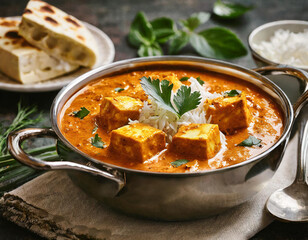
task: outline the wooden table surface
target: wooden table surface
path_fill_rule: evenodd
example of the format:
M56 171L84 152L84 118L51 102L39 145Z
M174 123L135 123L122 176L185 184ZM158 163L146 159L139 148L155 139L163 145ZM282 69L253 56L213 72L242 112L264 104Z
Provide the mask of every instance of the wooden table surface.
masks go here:
M214 0L207 1L197 0L154 0L150 1L140 0L106 0L102 1L98 0L57 0L53 1L49 0L50 3L75 16L80 19L96 26L104 31L112 39L116 50L115 61L125 59L136 57L136 50L128 45L127 40L127 34L131 23L136 13L140 10L144 11L150 19L163 16L170 17L177 20L189 17L190 14L201 11L211 11ZM302 0L293 1L287 0L270 0L246 1L242 1L248 3L253 3L255 7L252 11L247 13L242 17L233 21L223 21L213 18L202 27L222 26L227 27L236 32L247 47L247 39L248 35L253 29L262 24L271 21L287 19L308 20L308 0ZM26 93L8 92L0 90L0 121L13 119L16 109L17 103L21 97L29 104L36 104L43 113L47 120L44 124L48 125L49 109L52 101L58 92L56 91L45 93ZM308 239L308 224L292 223L283 223L275 221L251 239ZM0 239L6 239L10 240L17 239L40 239L38 236L11 223L0 217ZM26 6L27 0L0 0L0 16L15 16L21 14ZM231 61L249 68L256 67L249 52L247 56ZM184 54L196 55L189 51Z

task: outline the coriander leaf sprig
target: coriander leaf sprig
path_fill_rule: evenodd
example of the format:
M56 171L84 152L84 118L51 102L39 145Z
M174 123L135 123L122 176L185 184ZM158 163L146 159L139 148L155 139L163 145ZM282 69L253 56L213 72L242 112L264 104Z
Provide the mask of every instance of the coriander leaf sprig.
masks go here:
M80 110L77 111L73 111L72 114L74 117L78 117L78 118L82 119L87 116L90 112L89 110L84 107L81 107Z
M171 97L173 86L169 81L165 80L160 81L159 79L153 79L153 81L151 77L142 77L141 80L141 85L146 94L152 97L153 99L167 110L176 114L178 113L176 111L172 105L171 101Z
M141 84L146 94L152 98L165 109L177 115L178 119L184 114L189 111L197 108L201 101L201 96L200 92L196 91L191 94L191 88L187 86L183 85L177 91L174 97L172 102L171 98L173 86L174 85L167 80L152 79L151 77L141 77Z
M240 95L241 95L242 91L234 89L229 91L224 92L223 96L224 94L224 96L233 97Z
M91 145L92 145L97 148L104 148L106 147L104 141L103 143L101 136L100 138L98 134L94 134L96 135L93 137L91 137Z
M173 101L177 109L178 116L180 117L185 113L196 108L200 104L201 100L201 96L200 92L196 91L192 93L191 92L191 87L187 87L189 86L182 85L174 97Z
M171 165L176 168L180 166L189 162L188 160L184 159L178 159L178 160L171 162Z
M261 144L261 140L251 135L249 137L237 145L238 146L251 147L255 145L260 147L261 146L260 142Z

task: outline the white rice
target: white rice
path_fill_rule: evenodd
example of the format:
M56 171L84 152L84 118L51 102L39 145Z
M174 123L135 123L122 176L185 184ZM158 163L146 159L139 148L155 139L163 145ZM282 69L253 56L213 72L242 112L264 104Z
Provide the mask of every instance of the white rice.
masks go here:
M263 57L272 61L276 63L292 65L298 67L308 67L308 29L306 29L302 32L297 33L291 32L288 30L278 29L270 39L270 41L263 41L259 44L252 44L252 48Z

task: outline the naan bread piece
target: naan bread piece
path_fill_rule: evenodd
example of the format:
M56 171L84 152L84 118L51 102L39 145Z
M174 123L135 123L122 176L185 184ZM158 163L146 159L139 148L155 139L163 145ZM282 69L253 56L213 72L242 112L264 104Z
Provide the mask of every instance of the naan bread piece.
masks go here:
M76 64L88 67L92 66L96 63L97 55L97 43L88 29L79 20L74 17L69 15L61 10L42 1L34 0L30 0L22 16L22 21L19 30L19 34L24 37L27 41L51 55L57 58Z
M41 81L53 78L72 71L78 68L79 66L75 64L71 64L62 60L59 60L50 56L41 50L31 45L25 41L25 39L18 35L18 26L21 22L7 18L0 18L0 71L1 71L10 77L24 84L27 84Z

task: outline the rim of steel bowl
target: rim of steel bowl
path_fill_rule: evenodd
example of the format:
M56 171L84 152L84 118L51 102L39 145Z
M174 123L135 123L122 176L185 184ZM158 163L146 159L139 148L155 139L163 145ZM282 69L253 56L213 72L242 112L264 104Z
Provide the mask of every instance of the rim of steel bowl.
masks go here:
M200 57L188 56L160 56L158 57L149 57L128 59L116 62L97 68L82 75L71 82L58 93L53 102L51 107L50 114L51 124L58 137L64 144L90 161L94 162L96 164L109 168L116 169L123 172L132 172L138 174L156 175L159 176L161 175L174 177L191 176L197 176L222 172L241 167L245 165L259 160L267 155L284 141L290 132L293 121L293 109L289 99L283 91L274 83L260 74L251 70L238 65L218 60L209 59ZM164 61L195 62L212 65L215 64L224 68L232 68L240 72L245 73L251 76L252 75L262 81L271 86L273 91L279 96L280 101L284 104L289 115L285 116L284 129L279 139L269 148L263 152L242 162L229 166L217 169L194 172L176 173L154 172L132 169L110 164L96 159L88 155L75 147L64 137L59 128L58 121L63 106L74 94L89 83L103 75L101 72L112 73L114 68L126 65L129 70L134 64L162 62ZM62 100L66 98L65 102Z

